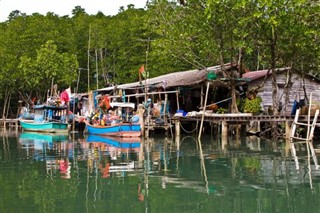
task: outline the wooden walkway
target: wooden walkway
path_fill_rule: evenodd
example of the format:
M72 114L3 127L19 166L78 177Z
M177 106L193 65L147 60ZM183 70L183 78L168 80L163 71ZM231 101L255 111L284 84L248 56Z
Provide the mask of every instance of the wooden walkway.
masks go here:
M19 128L19 120L17 119L0 119L1 128L2 127L14 127L17 131Z
M229 122L247 122L252 121L273 122L279 122L294 121L294 116L278 115L262 115L242 116L241 114L237 114L237 116L233 116L232 114L210 114L204 116L204 121L207 122L220 122L224 121ZM177 116L173 118L173 120L188 121L201 121L203 115L199 114L198 115L192 116ZM300 116L300 120L307 120L307 116Z
M204 122L209 123L213 123L221 125L221 133L222 137L226 137L228 134L228 126L235 125L242 125L249 124L253 121L257 122L259 126L255 132L260 132L260 123L263 122L270 123L274 122L285 123L285 137L289 139L291 131L291 126L294 121L295 116L285 115L253 115L249 113L229 113L223 114L209 113L205 113L205 116L201 113L197 113L190 116L176 116L171 119L174 122L176 131L176 136L180 134L180 127L179 123L198 122ZM300 115L299 120L304 122L308 120L308 115ZM199 140L202 134L199 130ZM313 117L315 116L310 116Z

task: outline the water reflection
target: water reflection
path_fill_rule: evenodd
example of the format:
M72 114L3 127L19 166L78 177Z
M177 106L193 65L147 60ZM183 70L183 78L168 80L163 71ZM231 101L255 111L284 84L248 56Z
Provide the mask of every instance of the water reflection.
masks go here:
M149 139L132 138L123 140L98 136L76 135L53 135L29 133L20 133L19 137L3 135L0 145L0 154L1 160L0 171L0 184L2 191L0 202L1 209L7 212L101 212L109 211L118 212L128 211L133 212L210 212L214 211L227 212L317 212L319 207L317 194L320 188L320 175L316 151L313 146L302 144L291 144L284 141L278 141L274 142L255 137L250 137L234 139L230 138L226 141L209 136L203 136L201 142L189 135L177 141L159 135Z

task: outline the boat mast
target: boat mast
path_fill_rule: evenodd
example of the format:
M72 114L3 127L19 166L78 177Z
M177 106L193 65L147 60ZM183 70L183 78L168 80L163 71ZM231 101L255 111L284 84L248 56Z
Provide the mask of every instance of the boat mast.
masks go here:
M147 44L146 57L145 70L146 74L145 81L145 103L147 103L147 94L148 88L146 87L148 87L147 83L148 83L149 72L148 67L148 55L150 43L150 37L148 37Z

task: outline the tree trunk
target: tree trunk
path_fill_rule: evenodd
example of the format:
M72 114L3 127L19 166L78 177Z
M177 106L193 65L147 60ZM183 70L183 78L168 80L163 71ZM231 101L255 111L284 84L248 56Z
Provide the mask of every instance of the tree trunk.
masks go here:
M285 100L284 106L283 108L283 112L286 112L287 111L287 107L289 103L289 98L290 92L292 85L292 72L290 68L287 72L287 78L286 83L284 88Z
M5 92L3 106L2 114L3 124L4 129L6 125L6 124L5 120L7 116L9 104L8 105L10 97L10 93L8 89L8 87L6 87Z
M236 96L235 82L233 81L231 81L231 99L232 97L231 106L231 113L237 113L239 112L238 109L236 102L237 97Z
M7 119L9 112L11 100L11 92L8 92L8 96L7 105L6 109L7 107L6 115L5 115Z
M272 91L273 109L273 113L274 115L278 115L279 113L278 108L279 108L278 91L278 87L276 77L277 72L276 69L276 36L273 35L272 39L271 40L270 48L271 52L271 61L272 79Z
M276 38L274 30L274 27L272 30L272 37L270 41L271 62L272 78L272 92L273 110L273 114L278 116L279 112L278 110L279 106L278 91L278 87L276 78L277 74L276 67ZM278 128L277 130L278 123L276 122L272 122L271 127L271 133L274 140L276 140L278 136Z

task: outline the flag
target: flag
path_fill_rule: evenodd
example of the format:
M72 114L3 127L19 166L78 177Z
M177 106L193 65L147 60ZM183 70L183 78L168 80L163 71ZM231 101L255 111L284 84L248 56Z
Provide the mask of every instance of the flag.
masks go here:
M144 75L145 72L144 67L144 63L139 70L139 81L141 85L142 83L142 77L141 76L145 77L145 73Z
M139 70L139 79L141 82L141 77L142 75L145 79L145 74L144 63Z
M65 105L66 104L70 101L70 99L67 89L64 90L64 91L60 93L60 96L61 104Z

